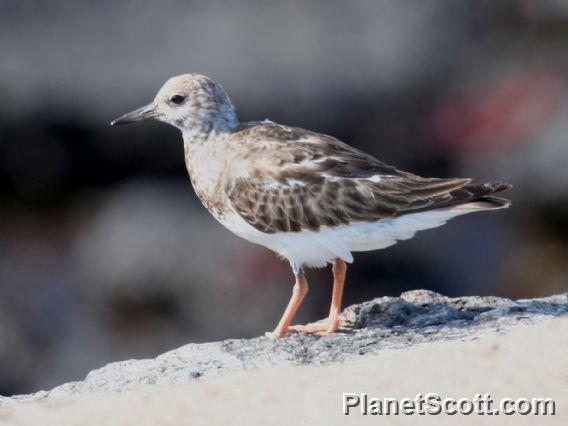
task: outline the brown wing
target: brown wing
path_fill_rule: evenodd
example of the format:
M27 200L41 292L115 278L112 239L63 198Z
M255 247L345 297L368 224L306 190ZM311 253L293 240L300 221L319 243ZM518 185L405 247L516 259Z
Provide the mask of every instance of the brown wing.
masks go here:
M470 185L470 179L447 179L425 178L401 171L380 161L333 138L315 133L265 123L263 127L278 127L269 131L285 132L288 140L280 134L272 139L263 131L240 135L246 140L247 150L246 158L236 158L234 170L229 175L225 189L234 209L251 225L263 232L298 232L304 230L318 231L322 226L335 227L358 221L373 221L419 211L434 209L481 199L485 196L507 188L507 184L497 183ZM294 134L296 138L290 140L290 134Z

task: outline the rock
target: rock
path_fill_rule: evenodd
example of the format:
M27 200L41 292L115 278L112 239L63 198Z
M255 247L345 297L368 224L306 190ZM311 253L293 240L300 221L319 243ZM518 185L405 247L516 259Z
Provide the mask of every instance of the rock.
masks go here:
M125 361L113 363L89 373L83 381L67 383L51 390L8 398L0 396L0 404L5 404L97 392L118 392L135 389L144 385L161 385L182 384L207 376L217 376L240 370L263 369L273 367L311 364L315 365L337 363L368 358L385 349L407 349L422 343L477 339L488 333L500 332L520 324L531 324L549 318L568 314L568 293L541 299L514 301L496 297L469 297L449 298L430 291L417 290L404 293L399 297L384 297L349 307L342 313L342 327L338 333L323 337L311 335L295 334L278 341L273 341L263 337L199 344L189 344L161 355L154 359Z

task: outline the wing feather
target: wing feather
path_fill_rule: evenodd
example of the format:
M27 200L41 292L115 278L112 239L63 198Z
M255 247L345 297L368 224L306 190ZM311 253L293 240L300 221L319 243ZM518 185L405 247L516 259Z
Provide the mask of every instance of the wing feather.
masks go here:
M336 227L355 222L369 222L416 212L441 208L483 199L488 195L509 188L509 184L497 182L481 184L471 184L471 180L462 178L450 179L424 178L399 170L331 137L293 128L263 123L246 128L240 136L248 145L246 161L235 160L240 166L232 173L228 173L225 188L226 194L233 207L243 219L260 231L268 233L283 232L317 231L322 227ZM243 162L248 166L243 175ZM275 149L262 149L268 145Z

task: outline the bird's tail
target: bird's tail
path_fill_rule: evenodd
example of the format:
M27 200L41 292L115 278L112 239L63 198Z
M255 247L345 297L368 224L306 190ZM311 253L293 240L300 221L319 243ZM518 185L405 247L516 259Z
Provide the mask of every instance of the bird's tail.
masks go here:
M511 201L506 199L492 196L493 194L512 188L511 184L503 182L489 182L489 183L465 185L464 189L473 194L471 201L463 204L456 205L452 210L460 211L489 210L495 210L509 207L511 205Z

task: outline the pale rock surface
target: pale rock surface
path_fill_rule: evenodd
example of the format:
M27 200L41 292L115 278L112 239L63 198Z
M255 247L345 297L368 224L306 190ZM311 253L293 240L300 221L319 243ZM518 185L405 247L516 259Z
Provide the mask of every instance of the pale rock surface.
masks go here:
M428 291L413 291L396 298L381 298L345 309L341 333L323 338L296 335L277 342L262 338L185 346L152 360L134 360L111 364L93 372L82 382L65 384L51 391L4 399L0 407L0 426L31 426L87 426L222 425L291 425L298 426L360 424L419 425L568 425L568 302L566 294L537 300L515 301L491 297L471 297L450 299ZM500 398L553 398L556 402L555 415L415 415L363 416L357 408L346 417L342 412L343 392L364 393L377 398L413 398L418 394L436 393L442 398L473 398L476 394L488 393L497 405Z
M66 398L74 395L98 392L115 392L130 391L146 385L180 385L204 378L246 370L261 370L285 366L336 364L372 358L384 352L410 350L424 343L441 342L448 345L480 338L498 332L504 332L515 326L534 324L549 318L568 314L568 293L541 299L513 301L496 297L471 297L449 298L430 291L418 290L404 293L399 297L385 297L349 307L343 312L342 327L339 333L323 337L308 335L291 335L279 341L273 341L263 337L199 344L189 344L161 355L154 359L134 360L112 363L89 373L83 381L67 383L48 391L41 391L34 394L11 397L0 397L0 405L9 405L23 401Z

